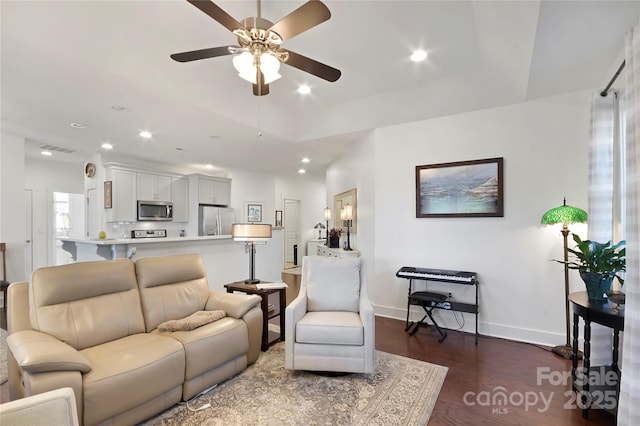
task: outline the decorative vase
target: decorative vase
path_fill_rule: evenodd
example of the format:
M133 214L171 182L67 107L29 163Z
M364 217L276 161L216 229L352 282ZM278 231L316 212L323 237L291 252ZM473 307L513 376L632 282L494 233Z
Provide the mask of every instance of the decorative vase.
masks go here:
M332 248L339 248L339 244L340 238L339 236L331 236L329 240L329 247Z
M587 291L588 297L590 300L603 301L607 299L605 293L611 289L611 285L614 277L605 277L599 273L595 272L581 272L580 275L585 284Z

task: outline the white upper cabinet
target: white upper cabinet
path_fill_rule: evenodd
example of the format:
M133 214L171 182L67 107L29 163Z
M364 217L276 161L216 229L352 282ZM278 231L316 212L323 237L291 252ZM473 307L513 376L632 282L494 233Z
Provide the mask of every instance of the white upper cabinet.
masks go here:
M128 170L114 169L106 169L106 180L111 182L111 193L104 196L111 200L112 207L105 210L107 222L131 222L136 220L136 173Z
M199 176L198 179L198 204L210 204L224 206L228 206L230 202L231 180L227 178L216 178L212 177L210 178Z
M185 177L180 178L172 178L172 191L173 213L173 222L189 222L189 180Z
M172 201L172 180L170 176L144 173L143 173L137 173L137 199L145 201L165 201L169 202Z

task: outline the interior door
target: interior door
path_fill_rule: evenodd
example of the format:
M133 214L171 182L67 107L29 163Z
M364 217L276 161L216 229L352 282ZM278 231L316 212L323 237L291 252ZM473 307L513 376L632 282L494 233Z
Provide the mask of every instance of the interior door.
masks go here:
M285 268L301 264L303 250L300 244L300 200L285 199L284 202L285 206L283 222L285 235L284 242L284 248ZM298 249L297 258L294 254L296 245Z

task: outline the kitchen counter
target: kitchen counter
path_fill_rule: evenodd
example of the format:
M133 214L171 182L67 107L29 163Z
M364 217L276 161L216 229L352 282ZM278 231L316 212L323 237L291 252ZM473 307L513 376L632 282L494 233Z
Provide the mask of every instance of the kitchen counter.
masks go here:
M67 242L102 245L125 244L141 244L150 243L173 242L201 241L231 239L232 235L217 235L213 236L183 237L169 237L147 238L114 239L113 238L97 239L99 238L91 239L57 238L63 242Z
M194 253L201 254L206 272L209 288L213 290L225 291L223 284L243 280L248 277L248 263L250 258L245 251L246 243L237 242L229 235L212 236L140 238L130 239L86 239L58 238L62 243L62 248L71 254L73 260L78 262L93 261L100 261L123 258L137 259L142 258ZM268 243L258 245L255 260L256 276L265 281L280 281L283 262L282 253L282 231L275 231Z
M84 261L107 260L121 258L132 258L138 251L138 246L141 249L178 251L194 251L196 247L217 242L234 242L231 235L217 235L215 236L178 237L137 238L123 239L87 239L59 238L62 244L62 249L70 253L73 261ZM173 249L169 250L168 247L176 247L181 246L182 250Z

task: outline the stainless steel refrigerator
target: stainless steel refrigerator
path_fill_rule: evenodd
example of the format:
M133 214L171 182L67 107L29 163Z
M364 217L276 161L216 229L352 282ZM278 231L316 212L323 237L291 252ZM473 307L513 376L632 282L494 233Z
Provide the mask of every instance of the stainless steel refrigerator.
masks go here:
M199 205L198 228L198 236L223 235L231 235L231 229L235 219L234 209L204 205Z

